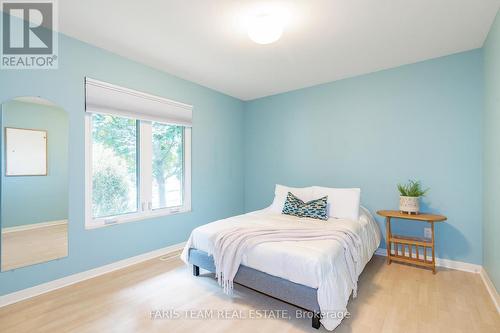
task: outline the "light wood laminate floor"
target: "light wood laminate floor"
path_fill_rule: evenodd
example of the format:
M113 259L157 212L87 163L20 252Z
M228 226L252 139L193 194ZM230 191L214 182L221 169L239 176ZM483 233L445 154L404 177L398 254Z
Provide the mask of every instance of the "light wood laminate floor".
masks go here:
M224 320L165 319L151 320L151 310L190 310L219 309L248 311L258 309L274 310L279 309L294 313L296 308L240 286L236 286L233 297L224 294L211 274L203 274L199 277L192 276L191 269L176 258L166 262L155 259L117 271L5 307L0 308L0 331L5 332L171 332L319 332L311 328L310 319ZM353 317L344 320L334 332L455 332L500 332L500 317L496 311L479 275L451 270L439 269L437 275L423 269L394 263L387 267L383 257L374 257L360 277L358 297L350 301L348 309ZM327 332L322 326L320 332Z
M66 223L61 225L46 226L38 228L2 233L2 271L7 271L12 269L31 265L52 260L66 257L68 254L68 226Z
M17 231L2 233L1 270L5 271L65 257L67 256L68 250L67 224L48 226L26 230Z

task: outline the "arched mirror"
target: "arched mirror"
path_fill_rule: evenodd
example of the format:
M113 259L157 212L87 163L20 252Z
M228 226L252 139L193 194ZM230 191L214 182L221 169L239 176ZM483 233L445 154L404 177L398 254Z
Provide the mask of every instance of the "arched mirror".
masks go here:
M5 271L60 258L67 256L68 246L68 115L62 108L47 100L37 97L18 97L1 104L0 124L2 129L1 146L1 190L0 194L1 252L1 271Z

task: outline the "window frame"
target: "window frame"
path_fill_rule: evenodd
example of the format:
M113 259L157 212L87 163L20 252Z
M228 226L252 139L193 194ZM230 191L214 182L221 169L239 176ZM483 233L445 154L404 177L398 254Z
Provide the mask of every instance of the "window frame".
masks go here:
M181 206L152 209L152 159L153 155L152 148L152 122L139 119L134 119L138 121L137 160L137 168L138 172L137 177L137 211L114 216L94 218L92 212L92 195L93 171L92 167L93 163L92 144L92 113L85 113L85 229L93 229L108 226L160 217L189 212L191 211L191 155L192 131L191 127L176 125L172 126L183 126L183 164L182 195L183 201ZM121 115L115 115L118 117L124 117Z

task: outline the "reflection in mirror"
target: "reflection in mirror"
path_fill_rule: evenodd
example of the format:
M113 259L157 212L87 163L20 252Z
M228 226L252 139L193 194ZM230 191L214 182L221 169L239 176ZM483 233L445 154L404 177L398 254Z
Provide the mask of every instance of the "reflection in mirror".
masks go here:
M1 248L1 270L5 271L67 256L68 248L67 234L68 216L68 116L64 110L51 102L37 97L23 97L13 99L2 104L0 122L2 131L1 142L1 194L0 198Z

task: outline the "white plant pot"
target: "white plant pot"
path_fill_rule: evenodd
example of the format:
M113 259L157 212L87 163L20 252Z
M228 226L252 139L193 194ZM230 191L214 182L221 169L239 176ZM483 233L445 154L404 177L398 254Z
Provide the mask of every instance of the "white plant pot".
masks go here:
M419 212L419 197L400 196L400 211L403 212L413 214L418 214Z

